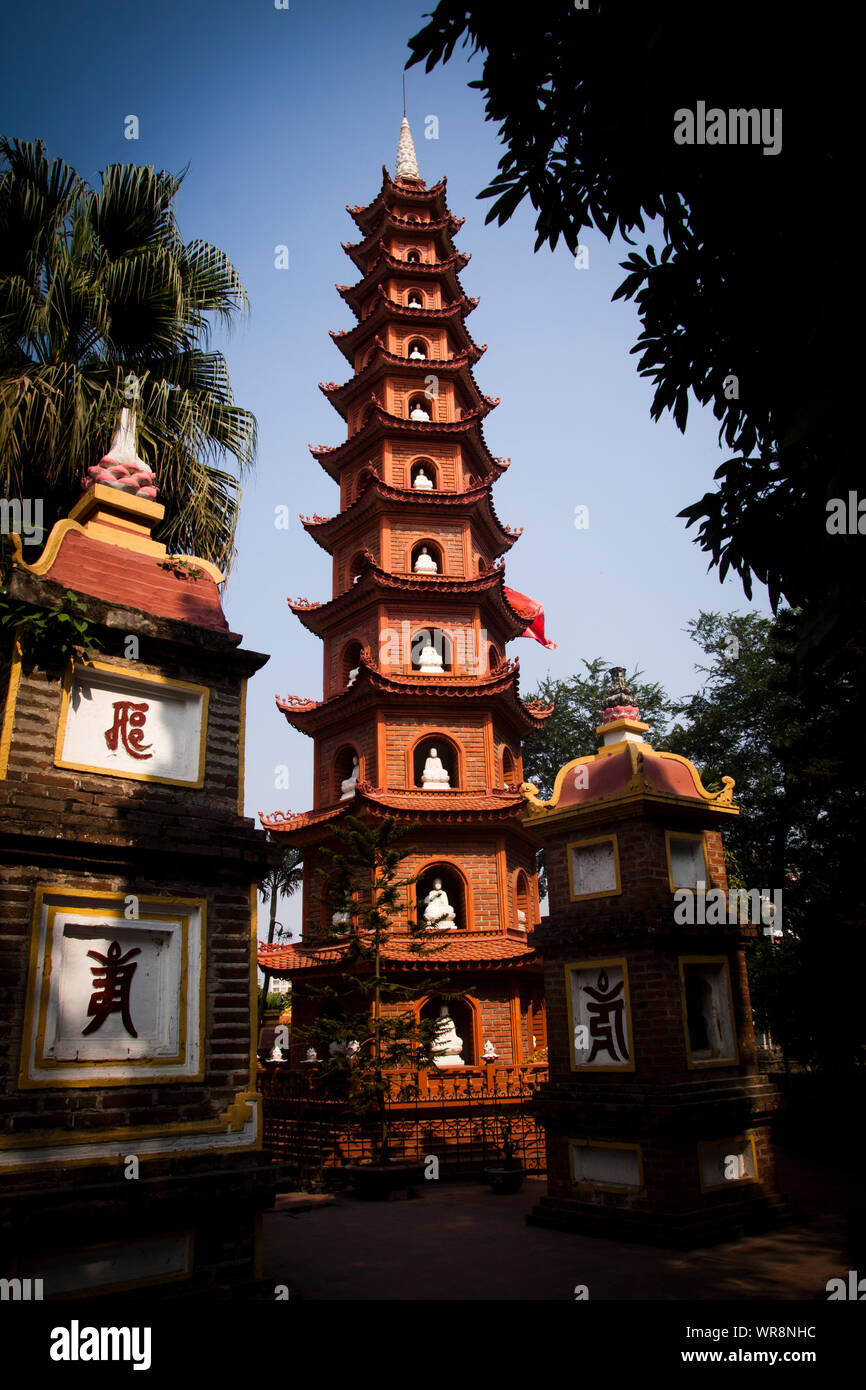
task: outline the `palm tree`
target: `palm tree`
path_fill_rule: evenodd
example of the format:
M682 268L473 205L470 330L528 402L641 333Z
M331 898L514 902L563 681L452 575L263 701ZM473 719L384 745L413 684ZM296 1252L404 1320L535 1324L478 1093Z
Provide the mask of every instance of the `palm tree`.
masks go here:
M230 454L243 475L256 454L255 417L235 405L223 354L208 349L212 318L227 328L249 304L237 271L221 250L201 240L183 243L174 212L174 198L185 176L128 164L109 165L95 190L60 158L49 158L41 141L27 142L0 137L0 496L41 498L46 525L66 514L79 495L85 470L106 452L121 407L135 399L139 455L153 468L166 517L156 536L174 553L194 553L227 570L232 560L239 499L239 479L220 466Z
M258 884L259 890L264 900L270 903L268 945L272 944L275 932L278 903L279 897L291 897L303 883L302 851L293 847L289 847L284 850L282 858L276 865L272 866ZM271 973L265 969L263 973L263 983L259 1013L259 1030L261 1028L266 1006Z

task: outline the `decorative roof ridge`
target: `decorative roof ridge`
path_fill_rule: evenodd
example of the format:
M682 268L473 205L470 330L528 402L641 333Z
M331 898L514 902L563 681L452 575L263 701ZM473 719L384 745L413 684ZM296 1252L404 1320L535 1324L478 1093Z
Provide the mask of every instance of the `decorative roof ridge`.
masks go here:
M455 275L465 269L472 257L472 253L462 251L457 249L443 261L427 262L411 262L393 255L381 241L378 255L373 263L368 266L361 279L352 286L334 281L336 290L343 297L350 293L358 294L369 287L369 283L383 265L401 273L430 275L445 274L454 269L458 262L462 262L455 271ZM410 224L414 226L423 224Z

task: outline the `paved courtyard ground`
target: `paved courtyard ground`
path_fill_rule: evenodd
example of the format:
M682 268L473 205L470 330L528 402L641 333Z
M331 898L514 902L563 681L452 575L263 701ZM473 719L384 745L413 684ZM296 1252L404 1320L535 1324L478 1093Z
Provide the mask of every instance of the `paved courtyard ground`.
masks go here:
M263 1275L289 1287L291 1297L309 1300L573 1300L575 1285L586 1284L591 1300L826 1300L826 1282L853 1267L847 1237L852 1216L857 1230L863 1201L858 1185L827 1174L800 1156L780 1163L783 1189L799 1208L791 1226L709 1249L683 1253L526 1226L525 1217L547 1188L543 1180L528 1180L518 1196L494 1196L483 1183L427 1182L417 1200L370 1204L345 1195L305 1211L290 1206L265 1217Z

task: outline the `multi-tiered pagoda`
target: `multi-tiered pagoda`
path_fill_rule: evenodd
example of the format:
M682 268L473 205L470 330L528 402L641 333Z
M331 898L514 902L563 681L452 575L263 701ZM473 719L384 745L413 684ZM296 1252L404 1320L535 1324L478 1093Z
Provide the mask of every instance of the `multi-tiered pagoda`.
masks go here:
M314 808L299 814L262 815L262 824L304 853L304 933L301 943L261 948L258 963L272 975L293 978L293 1022L304 1027L304 981L318 982L336 967L332 925L318 899L316 872L331 831L347 813L373 821L390 816L415 825L406 873L422 873L406 904L406 924L420 919L442 935L432 958L390 944L388 971L396 978L446 976L453 987L475 991L450 1006L465 1066L481 1066L483 1052L514 1066L546 1044L540 963L525 937L540 915L533 835L523 827L521 739L541 727L549 710L519 698L517 661L506 659L506 643L530 629L539 636L538 607L505 587L503 557L520 535L497 518L490 492L509 462L492 456L482 436L482 420L497 403L479 392L472 369L485 350L472 340L465 321L478 302L467 297L457 277L470 258L456 249L452 238L462 224L447 208L445 179L428 188L419 175L410 129L403 118L394 180L384 168L382 188L370 205L347 208L360 230L360 241L343 246L361 276L355 285L336 287L357 318L355 327L331 335L351 366L349 381L320 387L348 426L344 443L310 450L340 489L340 509L334 517L302 517L306 532L333 557L333 595L327 602L290 601L290 608L324 644L324 699L289 697L277 701L290 725L314 738ZM419 1017L438 1016L441 1001L428 995L415 1003Z

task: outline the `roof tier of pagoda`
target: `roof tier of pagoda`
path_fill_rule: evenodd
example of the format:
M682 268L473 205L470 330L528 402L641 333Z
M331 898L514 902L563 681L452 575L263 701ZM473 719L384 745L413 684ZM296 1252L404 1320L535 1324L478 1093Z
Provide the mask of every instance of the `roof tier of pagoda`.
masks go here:
M403 203L408 206L427 207L431 217L438 221L452 217L446 203L447 178L443 176L439 181L428 188L422 180L412 181L393 179L384 163L382 167L383 181L379 193L368 205L346 205L346 209L365 238L378 226L384 213L390 211L391 202ZM411 227L418 228L418 224L410 222Z
M316 602L305 599L287 600L289 608L311 632L324 637L332 628L371 605L396 596L414 595L428 600L442 598L451 602L462 599L479 609L482 617L487 616L489 630L498 630L505 641L520 636L531 625L532 617L521 616L506 597L504 582L504 564L500 562L484 573L466 578L437 574L396 573L383 569L366 550L356 583L344 592L327 601Z
M383 288L396 274L410 276L414 279L435 279L449 289L451 302L463 300L469 302L457 275L469 263L471 255L456 251L443 261L429 262L408 262L382 248L376 262L362 278L352 286L337 283L335 287L342 298L359 318L362 313L362 306L373 289Z
M499 478L508 467L510 460L498 458L491 454L479 429L480 421L499 401L486 398L483 407L468 412L462 419L454 421L419 421L392 415L372 396L370 413L363 426L345 441L337 446L309 445L310 452L334 481L339 481L343 469L362 458L366 461L379 443L399 437L414 441L421 452L426 442L452 442L456 437L469 456L470 466L483 477Z
M442 707L444 718L453 700L455 714L469 702L481 709L493 709L503 723L512 727L519 738L542 729L553 708L538 701L524 701L519 694L519 661L514 658L480 675L410 674L388 671L374 661L367 651L359 656L358 675L352 685L329 699L319 701L298 696L276 697L276 703L290 725L311 736L328 732L332 728L345 725L386 701L408 707L434 703Z
M403 217L388 207L383 207L378 224L361 242L341 242L341 246L363 275L380 249L387 249L386 233L396 234L417 233L433 238L438 258L444 261L456 252L453 237L464 224L466 218L457 218L448 211L443 217L431 218L423 222Z
M427 519L432 513L452 520L471 519L475 533L486 540L491 554L496 558L511 548L522 533L522 528L510 528L500 521L493 505L491 479L458 493L434 489L426 490L393 487L371 472L361 493L339 513L331 517L301 515L300 520L307 533L330 555L355 529L367 526L372 519L384 514Z
M406 972L428 974L458 969L505 970L517 967L523 970L532 966L541 969L540 958L526 939L526 933L509 928L498 932L469 932L464 930L425 935L425 950L412 949L410 933L394 933L384 947L382 954L388 963L389 975ZM332 972L340 965L352 939L347 937L338 940L328 939L274 945L258 944L258 966L273 976ZM362 941L370 934L358 933Z
M370 334L391 323L403 323L423 331L426 327L438 327L446 324L458 350L479 353L484 350L475 343L465 326L465 316L473 311L480 302L480 297L472 298L464 294L439 308L412 306L392 300L381 285L377 287L375 304L369 314L348 330L329 330L329 335L352 365L358 348L365 344Z
M378 336L374 340L374 354L364 367L343 384L318 382L319 388L345 420L352 402L362 395L368 399L382 380L391 377L396 370L419 377L419 387L432 370L438 377L461 380L468 398L474 398L478 406L488 399L480 389L469 364L480 358L487 345L472 352L466 349L450 358L415 358L401 357L388 351Z

